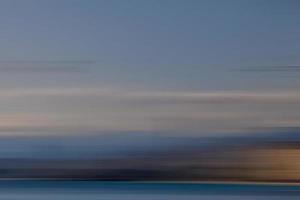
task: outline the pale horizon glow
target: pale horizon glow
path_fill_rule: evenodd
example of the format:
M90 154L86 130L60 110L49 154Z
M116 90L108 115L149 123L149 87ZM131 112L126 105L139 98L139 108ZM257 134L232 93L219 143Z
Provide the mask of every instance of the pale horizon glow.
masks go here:
M165 91L107 88L44 88L35 89L29 89L0 90L0 105L5 105L10 108L17 107L18 109L9 109L0 116L1 121L0 128L4 135L7 131L11 134L18 134L18 132L37 133L61 131L61 132L74 130L85 131L125 131L181 132L185 134L191 133L200 136L217 133L231 133L246 132L252 129L258 128L297 127L300 121L300 115L296 112L299 108L300 95L298 91L277 90L269 91L258 90L244 91L213 91L209 92Z

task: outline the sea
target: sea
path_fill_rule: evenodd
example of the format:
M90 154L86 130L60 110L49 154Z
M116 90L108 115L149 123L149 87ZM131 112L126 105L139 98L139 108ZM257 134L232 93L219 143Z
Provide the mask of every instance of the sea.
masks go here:
M300 186L295 185L275 184L217 183L178 182L128 182L92 181L77 181L31 180L0 180L0 200L87 200L284 200L300 200Z

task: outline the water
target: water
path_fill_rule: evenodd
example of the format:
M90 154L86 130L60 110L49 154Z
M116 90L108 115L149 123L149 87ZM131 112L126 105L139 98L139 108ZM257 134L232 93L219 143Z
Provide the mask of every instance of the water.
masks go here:
M210 184L188 183L148 183L126 182L112 182L90 181L29 181L0 181L0 200L48 200L52 199L61 200L86 200L88 199L103 200L166 200L170 199L175 200L225 200L229 199L236 200L275 200L279 199L292 200L300 199L300 186L274 185L237 184Z

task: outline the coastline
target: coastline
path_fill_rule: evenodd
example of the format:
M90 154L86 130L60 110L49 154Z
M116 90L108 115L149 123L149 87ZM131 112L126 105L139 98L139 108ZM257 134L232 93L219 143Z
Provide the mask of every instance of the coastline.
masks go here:
M259 181L181 181L159 180L152 180L154 181L148 180L140 180L142 181L136 180L108 180L93 178L0 178L0 181L72 181L77 182L75 181L98 182L120 183L147 183L156 184L154 183L161 184L210 184L215 185L213 184L228 185L260 185L279 186L300 186L300 182L291 182Z

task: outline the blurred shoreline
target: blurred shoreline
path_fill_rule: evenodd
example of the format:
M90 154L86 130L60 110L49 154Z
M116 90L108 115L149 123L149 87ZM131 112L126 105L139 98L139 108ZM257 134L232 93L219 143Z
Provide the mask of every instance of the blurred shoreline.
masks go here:
M285 131L261 134L254 134L250 137L202 138L171 138L142 136L136 141L124 141L123 138L134 138L134 135L101 136L53 138L13 138L0 140L3 144L0 150L0 180L70 180L103 181L158 182L207 183L266 184L291 184L296 185L300 184L300 162L299 158L300 148L300 139L297 135L298 130ZM10 147L5 149L5 144ZM146 146L147 143L152 145Z
M198 184L203 185L201 184L208 185L257 185L282 186L300 186L300 182L290 182L258 181L167 181L163 180L159 181L148 181L126 180L106 180L94 178L89 178L85 179L79 178L0 178L0 181L41 181L62 182L66 182L64 181L71 182L99 182L106 183L104 182L111 183L130 183L157 184Z

